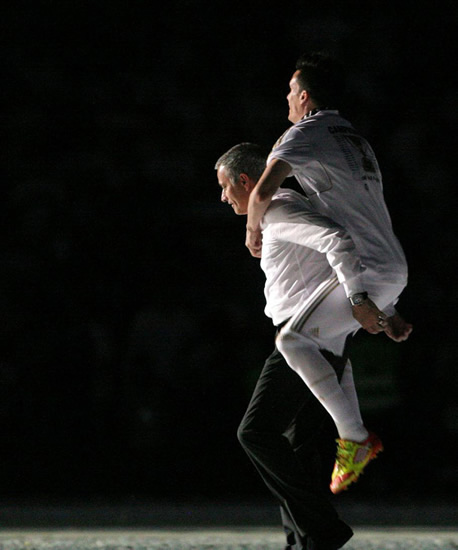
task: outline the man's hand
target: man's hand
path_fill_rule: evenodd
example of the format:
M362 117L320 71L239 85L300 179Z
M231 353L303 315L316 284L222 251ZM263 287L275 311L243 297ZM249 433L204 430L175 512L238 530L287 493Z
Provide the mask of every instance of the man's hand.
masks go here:
M396 312L393 316L386 318L387 324L385 328L386 335L396 342L406 341L413 329L412 324L408 323Z
M250 252L253 257L261 258L262 240L262 234L261 229L253 230L247 227L246 238L246 245Z
M395 342L402 342L407 340L413 329L412 324L408 323L396 312L393 316L387 317L370 299L366 299L362 304L356 306L352 306L353 317L358 321L365 330L372 334L376 334L383 331Z
M386 316L382 311L380 311L374 302L368 298L361 303L362 304L352 306L353 317L358 321L365 330L372 334L376 334L385 330L387 325Z

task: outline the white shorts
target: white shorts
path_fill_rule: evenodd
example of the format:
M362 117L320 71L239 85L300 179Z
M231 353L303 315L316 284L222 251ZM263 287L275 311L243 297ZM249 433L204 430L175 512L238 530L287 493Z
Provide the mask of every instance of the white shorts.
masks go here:
M338 282L337 277L323 282L316 290L301 306L298 310L281 329L280 333L284 336L287 331L299 333L303 335L320 349L327 350L338 356L343 355L346 340L349 335L358 331L362 326L353 318L351 305L345 293L343 286ZM404 285L397 285L381 283L368 289L370 299L383 311L388 315L392 315L394 311L394 305L403 289Z

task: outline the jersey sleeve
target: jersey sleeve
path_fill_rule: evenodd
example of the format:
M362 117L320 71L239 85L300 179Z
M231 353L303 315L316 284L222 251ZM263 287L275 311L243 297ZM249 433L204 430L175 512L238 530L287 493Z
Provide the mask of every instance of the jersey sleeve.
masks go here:
M335 272L339 281L344 287L347 296L364 291L362 280L363 269L361 265L361 260L350 235L345 229L328 218L314 211L304 208L304 204L298 201L285 201L279 200L274 202L266 214L263 222L263 226L268 224L270 235L276 239L307 247L326 255L327 261Z
M310 147L303 132L296 128L294 126L285 132L285 133L274 146L267 160L267 165L274 159L282 160L291 166L291 172L288 176L294 176L303 165Z

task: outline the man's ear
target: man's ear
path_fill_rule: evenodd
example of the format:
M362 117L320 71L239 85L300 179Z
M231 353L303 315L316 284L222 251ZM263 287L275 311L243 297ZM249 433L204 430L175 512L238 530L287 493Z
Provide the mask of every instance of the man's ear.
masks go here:
M302 90L300 94L300 98L301 102L305 103L310 97L308 91L306 90Z
M251 179L247 174L243 173L241 173L240 176L240 181L246 191L251 191L252 187L253 187L253 183Z

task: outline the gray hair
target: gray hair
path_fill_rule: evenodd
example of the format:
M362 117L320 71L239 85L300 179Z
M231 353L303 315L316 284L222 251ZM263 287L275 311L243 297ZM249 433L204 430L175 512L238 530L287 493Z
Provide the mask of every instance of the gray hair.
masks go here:
M245 142L234 146L221 156L216 163L215 168L217 170L224 165L228 177L232 184L236 184L240 174L244 173L256 182L265 170L267 155L260 146L252 143Z

